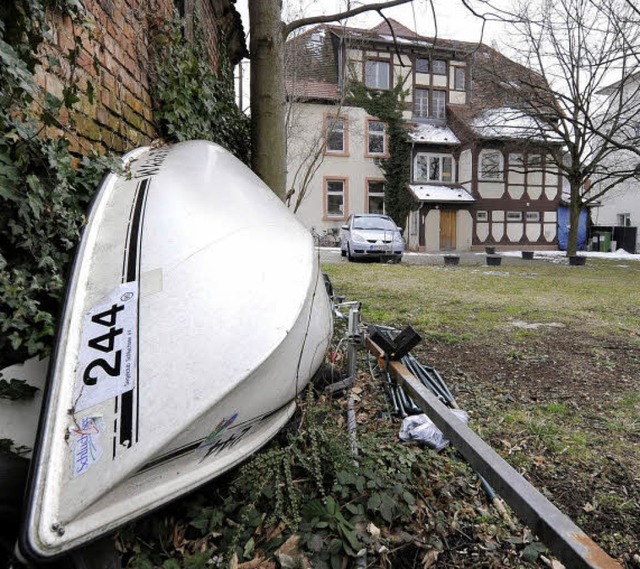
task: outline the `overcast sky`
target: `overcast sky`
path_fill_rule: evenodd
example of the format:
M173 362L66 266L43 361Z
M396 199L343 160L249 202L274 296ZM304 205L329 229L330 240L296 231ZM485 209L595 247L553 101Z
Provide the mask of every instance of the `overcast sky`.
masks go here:
M443 38L470 41L478 41L481 36L481 22L465 8L460 0L433 0L437 18L437 35ZM434 36L436 31L432 12L428 0L414 0L406 4L385 10L385 15L396 20L421 35ZM284 0L283 18L286 22L305 16L335 13L345 9L345 0ZM348 20L347 25L366 28L374 26L383 20L377 12L370 12ZM497 24L490 24L484 31L484 42L489 43L498 38L502 30ZM245 30L250 30L247 12L247 0L238 0L236 5L242 17ZM353 6L375 2L372 1L352 2Z

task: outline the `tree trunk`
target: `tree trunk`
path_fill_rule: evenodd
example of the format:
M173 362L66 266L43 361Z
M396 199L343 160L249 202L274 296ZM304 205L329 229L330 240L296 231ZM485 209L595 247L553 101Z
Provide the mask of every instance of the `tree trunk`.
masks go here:
M580 188L579 184L571 183L571 195L569 207L569 214L570 226L568 238L567 252L567 256L575 256L577 252L578 244L579 221L581 206L582 206L579 188Z
M284 50L283 25L281 19L282 0L264 1L253 0L248 2L251 27L250 33L251 85L251 162L253 171L284 201L286 191L286 144L285 119Z

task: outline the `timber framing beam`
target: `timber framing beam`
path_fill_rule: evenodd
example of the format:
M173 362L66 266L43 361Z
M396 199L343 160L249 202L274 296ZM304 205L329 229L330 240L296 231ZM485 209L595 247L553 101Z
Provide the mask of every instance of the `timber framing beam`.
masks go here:
M597 544L523 477L442 403L400 362L388 360L383 350L367 336L364 342L369 351L379 359L382 369L386 368L394 380L409 392L416 403L452 443L474 469L487 480L512 509L559 559L567 567L573 569L623 569L621 565L600 548Z

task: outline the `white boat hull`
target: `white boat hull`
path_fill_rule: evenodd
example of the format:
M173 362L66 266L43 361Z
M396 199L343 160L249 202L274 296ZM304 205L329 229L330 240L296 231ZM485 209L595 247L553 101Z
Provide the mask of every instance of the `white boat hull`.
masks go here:
M93 539L222 474L263 445L281 429L295 409L294 399L320 366L331 335L331 312L311 236L264 184L230 154L212 143L190 142L153 150L141 149L128 156L130 176L110 175L97 195L80 247L69 286L56 352L52 360L30 484L29 510L20 546L32 558L50 558Z

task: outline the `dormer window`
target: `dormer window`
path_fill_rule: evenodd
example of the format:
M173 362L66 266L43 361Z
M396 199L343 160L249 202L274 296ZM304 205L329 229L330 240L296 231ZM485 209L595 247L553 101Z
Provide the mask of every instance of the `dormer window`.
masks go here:
M434 75L446 75L446 61L442 60L433 60L432 63L432 71Z

